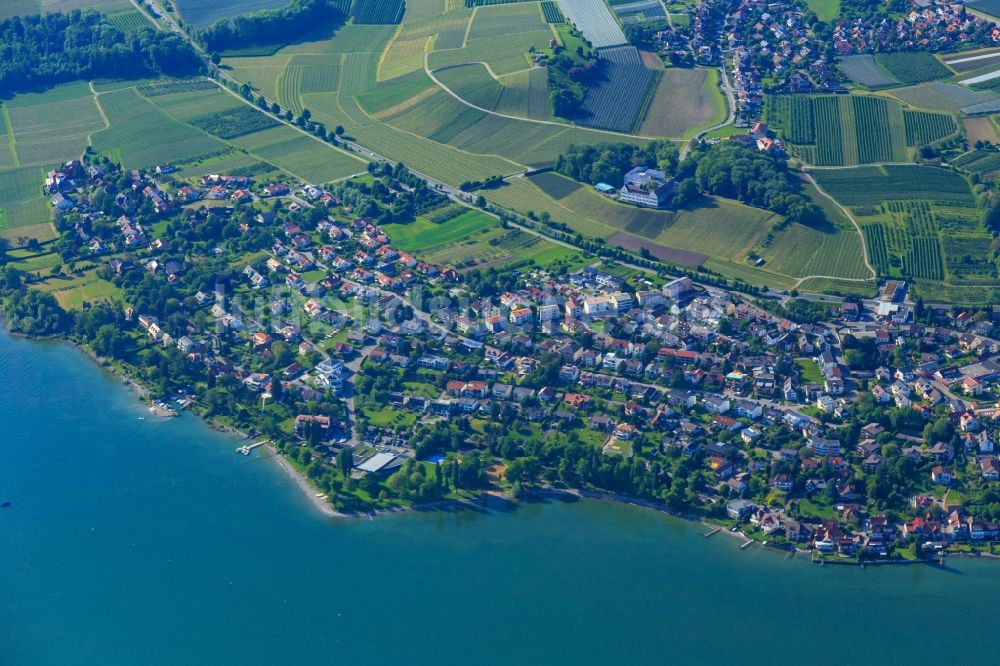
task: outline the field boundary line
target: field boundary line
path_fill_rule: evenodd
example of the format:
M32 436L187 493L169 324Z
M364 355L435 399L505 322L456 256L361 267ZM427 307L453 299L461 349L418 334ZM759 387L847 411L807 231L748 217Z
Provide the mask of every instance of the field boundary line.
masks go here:
M93 96L95 105L105 125L104 130L95 130L87 134L87 145L92 147L92 137L96 132L111 129L111 124L98 98L99 94L95 88L92 81L89 82L89 87Z
M819 194L834 203L853 224L861 242L864 264L871 274L871 278L847 278L825 275L810 275L800 278L795 285L796 289L806 280L813 278L823 278L840 280L852 282L866 282L878 279L878 273L872 265L869 260L867 243L863 231L851 212L831 195L825 191L808 171L806 167L802 167L802 172L804 176L813 186Z
M464 35L462 44L460 48L466 48L469 37L471 30L473 24L478 12L479 6L477 5L473 10L468 21ZM426 57L425 59L425 65L426 63Z
M376 68L376 83L381 82L381 72L383 64L388 53L402 32L403 25L402 21L397 27L392 36L387 42L380 55ZM425 43L425 51L426 49L426 41Z
M7 136L8 148L10 153L14 169L21 166L17 153L14 130L10 118L7 104L0 104L0 114L2 114L5 130Z

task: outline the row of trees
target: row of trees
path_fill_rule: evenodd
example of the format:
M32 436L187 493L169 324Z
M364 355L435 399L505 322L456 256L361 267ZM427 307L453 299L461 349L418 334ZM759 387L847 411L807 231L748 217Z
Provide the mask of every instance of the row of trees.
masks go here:
M84 11L75 10L67 14L58 13L12 18L0 23L0 91L9 94L74 80L103 77L128 78L163 75L184 76L198 73L203 65L192 47L181 36L147 27L124 32L114 25L103 15L90 10Z

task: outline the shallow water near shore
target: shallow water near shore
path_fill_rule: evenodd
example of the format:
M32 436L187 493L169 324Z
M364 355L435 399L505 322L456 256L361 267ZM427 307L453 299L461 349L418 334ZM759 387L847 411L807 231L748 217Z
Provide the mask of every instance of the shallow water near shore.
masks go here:
M1000 587L1000 562L951 560L946 567L823 567L760 548L739 551L739 541L721 534L705 539L705 527L646 509L592 500L543 499L512 507L499 502L482 508L403 513L374 520L337 520L319 514L299 489L271 460L234 454L237 441L190 417L156 419L115 379L69 345L14 339L0 332L0 499L12 503L0 515L0 664L203 664L316 663L417 664L631 664L757 662L792 657L820 663L966 662L981 659L981 639Z

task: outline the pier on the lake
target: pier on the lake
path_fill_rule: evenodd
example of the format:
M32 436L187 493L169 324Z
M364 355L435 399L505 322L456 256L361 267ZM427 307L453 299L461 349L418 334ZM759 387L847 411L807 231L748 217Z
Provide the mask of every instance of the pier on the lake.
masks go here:
M262 446L267 443L267 440L262 440L262 441L249 445L245 445L237 448L236 452L245 456L249 455L252 450L258 447Z

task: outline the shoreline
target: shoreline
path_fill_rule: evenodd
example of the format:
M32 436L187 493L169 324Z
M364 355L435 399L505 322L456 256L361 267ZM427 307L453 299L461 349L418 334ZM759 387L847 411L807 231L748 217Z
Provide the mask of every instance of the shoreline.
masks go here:
M519 499L500 490L483 490L477 500L444 499L423 504L415 504L361 513L346 513L339 511L320 496L321 491L307 477L292 466L269 440L262 445L270 459L288 476L316 511L329 518L346 519L375 518L410 511L430 511L447 507L474 508L490 497L516 504ZM812 556L815 551L790 544L786 547L769 546L766 542L746 536L741 530L733 532L725 526L709 522L703 517L696 514L674 511L661 502L614 493L587 489L541 486L525 490L525 497L569 497L614 502L649 509L745 540L741 550L751 544L757 547L785 552L791 557L808 554ZM118 380L140 401L148 401L149 390L133 377L121 373L86 346L67 338L59 337L40 338L12 332L4 326L8 335L34 341L54 341L70 345L79 350L99 367ZM869 565L918 564L940 565L941 560L899 560L847 561L813 561L814 564L848 565L865 567ZM231 426L197 415L200 420L211 429L231 435L237 442L248 439L248 435ZM970 552L943 553L945 558L950 557L1000 560L1000 555L982 551Z
M288 475L317 511L329 517L336 518L352 518L356 516L339 512L327 501L318 495L319 491L308 478L293 467L271 443L267 442L261 447L267 451L267 458L273 459L277 465Z

